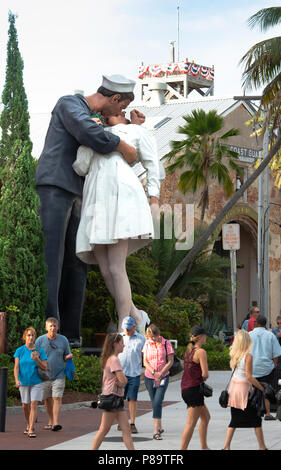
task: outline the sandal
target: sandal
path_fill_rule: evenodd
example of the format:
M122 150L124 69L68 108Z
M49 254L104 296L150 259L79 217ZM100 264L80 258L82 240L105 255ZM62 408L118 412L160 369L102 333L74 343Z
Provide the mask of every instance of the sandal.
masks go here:
M51 427L51 430L54 431L58 431L62 429L62 426L60 425L55 425Z
M163 440L160 433L159 432L153 435L153 439L158 440Z
M49 425L45 425L44 428L46 430L51 430L52 428L52 424L47 424Z
M164 433L164 429L159 429L158 432L160 434Z
M28 427L24 430L24 434L28 434L29 432L29 428Z
M31 438L35 438L36 437L36 433L33 431L29 432L28 433L28 437Z

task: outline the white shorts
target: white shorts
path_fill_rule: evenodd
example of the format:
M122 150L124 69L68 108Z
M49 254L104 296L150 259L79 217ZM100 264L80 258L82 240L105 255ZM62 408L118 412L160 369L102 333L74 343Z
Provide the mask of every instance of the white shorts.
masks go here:
M43 400L44 400L51 397L54 398L62 398L63 396L65 385L65 377L63 378L59 378L54 380L48 381L44 381L43 384Z
M21 397L21 400L23 404L28 404L34 401L42 401L42 383L40 383L35 385L29 386L20 386L19 389Z

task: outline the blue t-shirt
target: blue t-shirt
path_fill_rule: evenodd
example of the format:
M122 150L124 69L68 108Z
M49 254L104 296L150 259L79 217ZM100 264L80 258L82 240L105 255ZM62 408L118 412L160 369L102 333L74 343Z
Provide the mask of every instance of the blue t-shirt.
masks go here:
M270 374L274 368L274 364L273 359L281 356L281 347L275 335L271 332L262 327L257 327L249 333L253 344L251 351L250 351L253 357L253 377L257 378L266 376Z
M36 361L31 358L32 350L29 349L24 345L17 349L14 355L14 358L19 358L19 374L18 378L22 386L30 386L38 384L42 382L42 380L39 376L38 371L38 365ZM47 356L43 348L34 348L39 351L41 360L47 360Z
M35 343L38 347L43 347L47 355L47 359L51 374L51 380L55 380L59 378L65 378L65 356L71 354L71 352L68 340L65 336L59 334L52 340L48 338L47 334L41 336L37 339Z

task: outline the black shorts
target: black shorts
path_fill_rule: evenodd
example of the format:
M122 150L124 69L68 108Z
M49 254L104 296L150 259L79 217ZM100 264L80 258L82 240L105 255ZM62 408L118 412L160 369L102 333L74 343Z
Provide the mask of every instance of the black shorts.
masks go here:
M193 407L204 406L204 396L200 389L200 385L197 386L188 388L189 389L182 390L182 397L184 401L187 405L187 407Z
M256 377L256 379L260 382L264 382L272 386L273 386L274 382L275 373L275 369L273 369L269 375L261 377Z

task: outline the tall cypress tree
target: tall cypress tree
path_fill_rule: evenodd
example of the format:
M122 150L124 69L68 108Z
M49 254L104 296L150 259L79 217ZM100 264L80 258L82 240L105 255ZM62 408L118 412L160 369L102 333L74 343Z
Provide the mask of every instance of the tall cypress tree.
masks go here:
M6 79L2 95L2 101L4 108L0 117L0 125L2 132L0 147L0 176L7 163L13 163L22 151L25 142L30 141L29 132L29 122L28 103L23 81L23 62L18 45L18 37L15 23L16 19L16 15L9 11L9 24L7 50ZM18 139L18 146L14 145Z
M10 352L18 347L23 330L27 327L32 325L39 333L44 324L46 300L46 289L45 285L46 267L44 260L44 241L40 218L38 214L39 198L36 192L35 171L34 160L31 153L32 145L29 135L28 109L22 74L23 70L21 59L17 44L17 34L15 26L15 15L9 12L9 20L10 24L9 35L6 80L3 96L4 109L0 121L2 129L1 154L5 167L2 173L2 182L0 206L0 309L8 312L8 348Z

